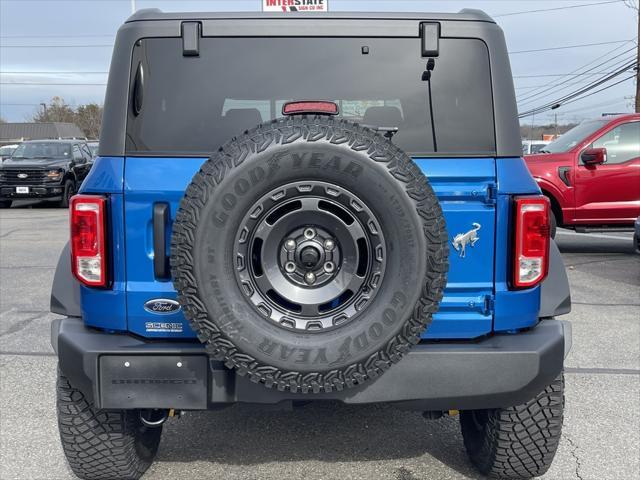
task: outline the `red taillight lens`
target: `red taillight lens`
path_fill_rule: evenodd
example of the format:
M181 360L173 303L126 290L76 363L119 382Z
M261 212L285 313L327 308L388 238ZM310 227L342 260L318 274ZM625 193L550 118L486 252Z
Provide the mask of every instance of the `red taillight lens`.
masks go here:
M282 111L283 115L308 114L313 114L338 115L338 108L337 103L325 101L295 101L293 102L284 103Z
M105 211L106 199L100 196L82 195L73 196L70 203L71 244L71 252L72 270L76 278L85 285L96 287L103 287L107 285L106 266L105 221Z
M515 197L515 204L516 210L513 287L518 288L526 288L534 286L542 281L547 276L549 265L550 223L549 218L549 202L547 198L542 196L534 197Z

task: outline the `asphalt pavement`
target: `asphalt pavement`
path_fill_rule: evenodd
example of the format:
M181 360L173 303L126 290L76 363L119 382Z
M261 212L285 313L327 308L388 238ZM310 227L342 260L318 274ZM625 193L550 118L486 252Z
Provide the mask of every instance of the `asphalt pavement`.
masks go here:
M191 413L166 424L157 460L143 479L359 479L417 480L422 479L480 479L466 459L457 417L426 421L419 413L401 411L389 406L354 407L337 404L310 404L290 412L260 411L239 406L215 412ZM640 261L640 255L633 254L631 234L579 234L561 229L556 237L566 265L572 289L573 309L565 318L573 323L574 344L566 363L566 413L562 442L554 463L544 479L640 479ZM75 478L66 465L59 442L55 409L56 359L49 344L49 325L55 315L49 313L49 293L58 256L68 237L67 210L39 205L24 205L0 211L0 479L54 480Z

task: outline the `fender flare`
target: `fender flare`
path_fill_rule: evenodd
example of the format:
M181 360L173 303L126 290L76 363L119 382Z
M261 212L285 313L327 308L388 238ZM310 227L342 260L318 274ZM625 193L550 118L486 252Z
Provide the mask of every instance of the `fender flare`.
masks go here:
M550 244L549 265L549 272L547 278L541 283L541 295L539 317L544 318L552 317L569 313L571 310L571 300L570 289L565 267L559 250L555 241L551 240Z
M57 265L52 286L50 301L50 312L70 317L81 317L80 296L80 284L73 275L71 271L70 250L68 241L60 255Z

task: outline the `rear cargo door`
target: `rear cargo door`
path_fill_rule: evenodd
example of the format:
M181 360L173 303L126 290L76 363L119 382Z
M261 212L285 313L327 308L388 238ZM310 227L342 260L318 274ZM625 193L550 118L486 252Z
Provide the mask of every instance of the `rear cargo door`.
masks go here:
M492 328L493 314L496 202L495 160L491 158L461 158L455 159L413 158L428 178L440 201L446 221L450 248L448 282L440 308L434 317L433 323L422 338L473 338L490 332Z
M492 331L495 233L495 135L489 54L485 42L476 38L440 38L435 67L425 74L428 59L422 56L416 22L416 36L399 38L366 37L201 37L197 54L185 51L181 38L146 38L136 42L133 51L130 84L131 104L128 112L126 141L125 194L128 317L130 330L145 336L193 336L180 311L170 301L176 296L168 276L158 274L158 257L167 255L172 224L180 198L204 159L234 136L281 115L283 102L308 99L336 101L343 118L386 131L396 145L413 157L431 181L442 203L452 246L449 282L443 303L426 338L473 338Z

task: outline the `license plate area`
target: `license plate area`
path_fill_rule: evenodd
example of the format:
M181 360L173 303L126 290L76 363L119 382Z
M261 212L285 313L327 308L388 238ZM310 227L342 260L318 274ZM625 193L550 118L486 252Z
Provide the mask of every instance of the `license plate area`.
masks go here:
M203 355L167 356L145 356L103 355L99 361L99 374L100 382L99 391L101 408L146 408L207 409L208 369L208 357Z
M16 187L16 193L19 194L27 194L30 192L29 187L23 186L20 186Z

